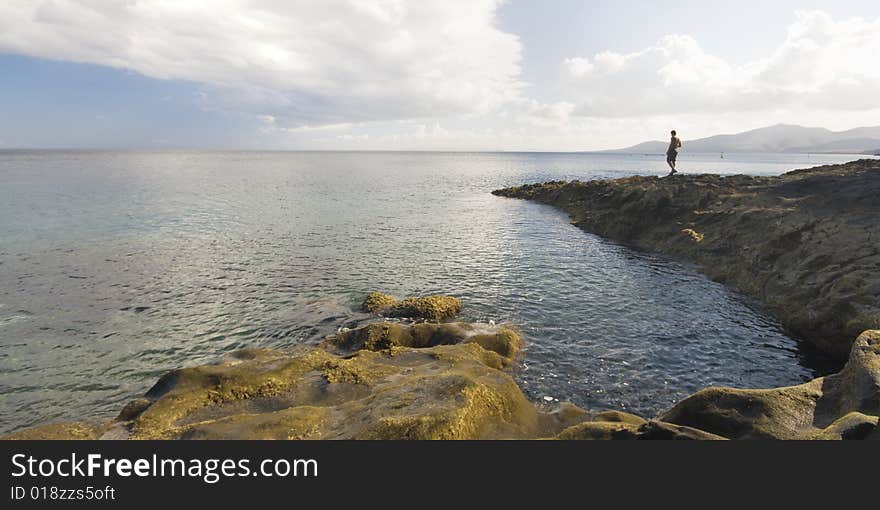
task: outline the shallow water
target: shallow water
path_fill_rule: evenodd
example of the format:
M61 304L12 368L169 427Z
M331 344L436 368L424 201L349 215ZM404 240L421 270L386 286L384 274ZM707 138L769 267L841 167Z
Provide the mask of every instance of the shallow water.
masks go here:
M799 383L821 371L757 304L701 276L694 267L613 244L571 226L566 215L548 206L491 196L492 189L526 182L664 173L661 157L573 154L414 153L52 152L5 151L0 158L0 432L52 421L114 415L126 401L145 392L167 369L211 361L223 353L248 345L279 347L315 341L341 327L365 320L355 309L367 291L379 290L402 296L441 293L459 295L466 305L462 320L512 322L523 329L529 345L516 376L531 399L569 400L584 407L623 409L652 416L683 396L710 384L762 387ZM763 155L682 155L682 170L768 174L853 158Z

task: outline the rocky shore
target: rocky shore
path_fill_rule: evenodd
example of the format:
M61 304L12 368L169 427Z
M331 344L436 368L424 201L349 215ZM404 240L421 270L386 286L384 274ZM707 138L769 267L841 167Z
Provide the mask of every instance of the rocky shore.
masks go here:
M538 408L527 399L508 372L521 350L521 337L512 327L454 322L402 324L383 320L327 337L319 346L299 347L288 350L247 349L235 352L213 364L175 370L164 375L145 395L127 404L114 420L99 423L79 422L48 425L15 432L2 439L427 439L516 439L539 438L587 439L655 439L659 438L718 439L722 437L680 425L648 420L615 411L591 413L566 403L550 411ZM440 304L450 302L446 297L419 298Z
M716 176L634 177L612 181L544 183L496 191L497 195L535 200L565 209L579 226L597 234L701 264L708 275L762 300L792 331L846 363L839 373L791 387L770 389L706 388L686 398L653 420L617 411L591 412L566 403L551 410L528 401L510 374L524 343L514 326L450 322L460 311L463 303L450 295L400 299L374 292L367 296L362 308L376 316L375 322L325 338L320 344L283 350L247 349L233 353L213 364L169 371L142 397L127 404L113 421L52 424L11 433L1 439L560 439L565 440L648 439L880 439L880 205L880 162L869 160L842 165L795 171L779 177Z
M839 360L846 360L854 339L863 331L880 327L880 160L861 160L845 164L798 170L772 177L701 175L678 175L664 178L641 176L612 180L550 182L493 191L498 196L532 200L558 207L570 214L573 223L585 230L613 240L699 264L706 275L760 300L794 334Z
M288 350L246 349L232 353L213 364L179 369L167 373L142 397L128 403L114 420L99 422L82 421L47 425L14 432L1 439L514 439L611 440L685 439L690 440L762 439L880 439L880 331L867 331L855 341L848 362L840 373L788 388L760 390L709 388L692 395L654 420L616 411L589 412L566 402L551 410L528 401L509 373L521 352L522 339L514 326L453 322L394 322L384 319L327 337L318 346L300 346ZM444 295L415 299L425 315L461 306L459 300ZM369 311L380 296L372 293L363 305ZM380 309L394 313L388 305L398 301L384 298Z

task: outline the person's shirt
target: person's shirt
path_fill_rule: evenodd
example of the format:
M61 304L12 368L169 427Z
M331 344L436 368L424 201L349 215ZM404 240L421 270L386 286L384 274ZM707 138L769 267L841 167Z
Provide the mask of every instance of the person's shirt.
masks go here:
M669 147L667 151L667 153L676 153L678 150L682 145L680 140L677 136L673 136L671 139Z

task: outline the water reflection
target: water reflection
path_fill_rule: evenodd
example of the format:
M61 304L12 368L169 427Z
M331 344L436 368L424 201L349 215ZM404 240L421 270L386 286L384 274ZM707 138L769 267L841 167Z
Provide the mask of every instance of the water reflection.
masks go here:
M353 309L368 290L381 290L399 295L450 293L464 298L464 319L516 323L527 336L528 346L517 376L530 398L568 400L593 408L621 408L650 415L705 385L770 386L796 383L811 377L815 366L758 306L699 275L692 267L615 245L572 227L564 214L546 206L494 197L488 191L506 185L552 179L664 172L661 159L578 155L373 153L178 153L0 152L0 372L0 427L4 431L38 423L115 414L125 401L144 392L162 373L174 367L209 362L222 353L248 345L283 347L311 341L365 318ZM744 171L771 173L797 167L793 156L725 158L724 163ZM717 161L706 161L707 170L719 170Z

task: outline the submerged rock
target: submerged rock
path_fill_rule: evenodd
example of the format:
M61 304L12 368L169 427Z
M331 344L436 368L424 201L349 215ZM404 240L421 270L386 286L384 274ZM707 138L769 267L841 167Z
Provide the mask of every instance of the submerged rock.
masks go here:
M440 321L453 318L461 312L461 301L456 297L438 295L432 296L407 298L399 301L389 295L377 292L371 292L364 301L362 305L364 311L377 315L394 318L400 318L419 319L433 321Z
M696 428L732 439L860 439L868 437L876 430L880 411L880 331L874 330L861 334L853 345L849 359L842 371L837 374L816 379L804 384L784 388L764 389L707 388L683 400L659 418L664 421Z
M762 300L789 330L841 361L847 358L853 339L863 331L880 328L880 200L880 160L863 160L850 163L795 171L776 177L700 175L678 175L666 178L640 176L614 180L551 182L493 191L495 195L533 200L559 207L570 214L574 224L598 235L701 264L706 275Z

